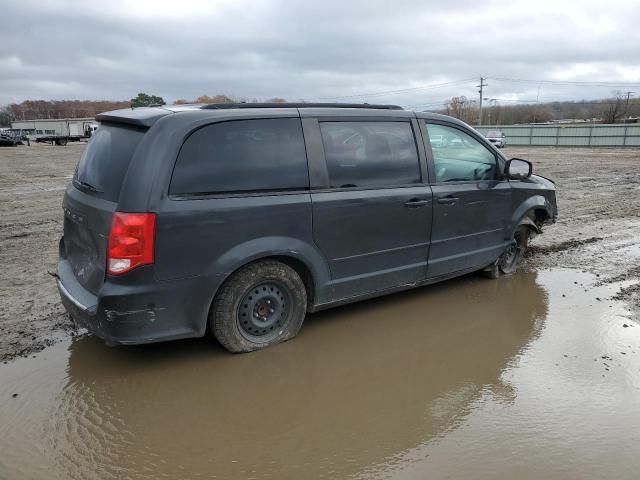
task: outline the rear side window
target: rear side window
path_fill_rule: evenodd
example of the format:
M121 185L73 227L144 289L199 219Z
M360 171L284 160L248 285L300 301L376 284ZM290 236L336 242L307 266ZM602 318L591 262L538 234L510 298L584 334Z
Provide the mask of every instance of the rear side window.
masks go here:
M335 188L393 186L419 183L421 179L417 150L412 128L408 122L321 122L320 125L326 161L329 177L330 187Z
M272 191L307 189L309 185L305 147L300 120L296 118L240 120L213 124L203 127L191 134L182 147L175 165L169 192L174 195L202 195L220 193Z
M103 124L92 136L85 149L79 161L73 182L76 187L88 192L98 194L103 198L110 201L118 201L121 185L134 153L144 134L144 130L118 125Z

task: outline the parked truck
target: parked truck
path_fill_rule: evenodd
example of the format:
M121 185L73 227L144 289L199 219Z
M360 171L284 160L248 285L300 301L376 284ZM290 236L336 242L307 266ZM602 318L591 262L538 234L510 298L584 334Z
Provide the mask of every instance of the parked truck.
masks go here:
M94 118L73 118L71 119L43 119L16 121L12 122L12 129L16 129L30 132L32 140L39 143L50 143L53 145L65 145L69 142L87 140L95 131L99 127Z

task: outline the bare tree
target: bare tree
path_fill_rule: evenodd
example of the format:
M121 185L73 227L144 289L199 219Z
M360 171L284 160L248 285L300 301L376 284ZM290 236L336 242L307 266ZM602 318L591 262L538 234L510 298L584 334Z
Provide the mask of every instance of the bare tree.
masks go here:
M209 104L232 103L236 103L236 99L225 95L218 94L212 97L207 95L203 95L199 97L191 103L202 104Z
M608 102L603 104L602 115L602 123L609 124L609 123L613 124L624 115L626 110L625 105L625 99L620 91L617 90L615 98L610 99Z
M463 96L451 98L447 104L446 109L448 115L452 116L468 123L472 123L475 122L478 116L478 109L474 102Z

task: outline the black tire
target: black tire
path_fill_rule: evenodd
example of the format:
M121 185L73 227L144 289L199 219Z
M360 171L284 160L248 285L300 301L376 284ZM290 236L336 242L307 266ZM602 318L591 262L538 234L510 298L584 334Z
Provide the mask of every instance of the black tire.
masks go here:
M496 279L505 275L510 275L516 272L519 264L521 260L524 256L528 247L528 242L530 234L529 228L525 225L519 225L516 229L513 236L512 243L509 247L500 257L495 263L481 271L481 274L487 278Z
M209 317L209 323L212 333L222 346L232 353L248 352L260 349L289 340L297 335L303 323L306 312L307 294L303 281L294 269L280 262L272 260L264 260L243 267L226 280L215 297Z

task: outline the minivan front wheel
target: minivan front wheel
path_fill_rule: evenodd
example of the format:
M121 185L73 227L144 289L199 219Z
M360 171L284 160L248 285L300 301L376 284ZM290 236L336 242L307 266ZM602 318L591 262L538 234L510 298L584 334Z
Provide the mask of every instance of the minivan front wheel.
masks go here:
M305 286L299 275L289 266L275 260L267 260L254 263L242 268L233 274L222 286L214 301L209 320L211 330L218 341L230 352L249 352L282 342L294 337L300 331L306 312L307 298Z
M528 243L530 232L526 225L519 225L515 231L512 240L506 250L496 262L482 271L483 276L494 279L504 275L510 275L516 271L521 260L524 256L528 247Z

